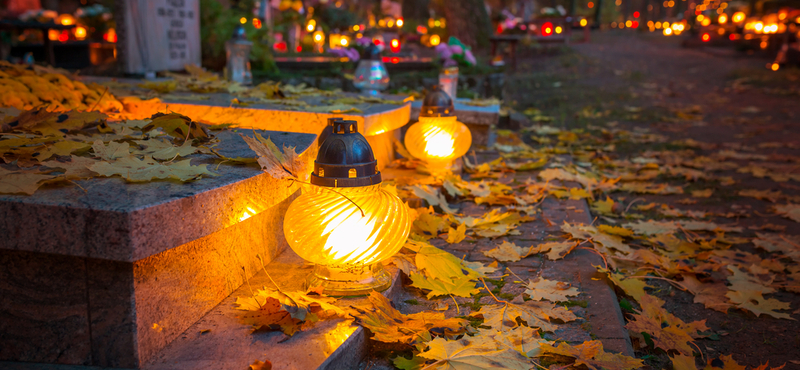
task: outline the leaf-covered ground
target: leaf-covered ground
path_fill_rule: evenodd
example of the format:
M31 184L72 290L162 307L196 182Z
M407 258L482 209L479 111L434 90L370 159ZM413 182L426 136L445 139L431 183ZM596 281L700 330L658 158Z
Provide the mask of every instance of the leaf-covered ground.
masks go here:
M616 225L642 221L705 221L743 230L739 233L727 232L726 237L745 238L728 249L718 242L703 249L720 254L730 253L729 260L708 257L710 272L697 275L703 283L716 282L718 288L698 287L681 270L681 261L673 259L661 267L660 275L667 276L689 290L707 294L693 295L668 282L648 279L649 292L664 300L666 310L687 321L703 320L716 335L695 341L706 360L729 354L740 364L754 367L769 361L772 366L800 367L800 333L797 255L800 248L797 218L800 162L800 135L797 85L800 80L799 70L765 71L762 59L744 57L724 58L702 50L682 49L676 39L611 33L593 35L594 41L554 55L527 54L524 69L510 81L507 99L521 112L534 106L542 112L531 118L552 117L554 121L541 123L560 129L591 132L591 140L605 141L611 146L603 161L595 161L593 168L637 167L636 175L665 192L680 187L683 194L611 193L611 215L593 211L600 224ZM663 352L637 347L637 357L646 358L653 368L669 368L669 360ZM754 290L732 290L738 285L732 265L759 279ZM658 135L652 143L635 142L613 132L620 129L635 133ZM525 136L530 143L552 140L551 146L557 137ZM756 318L753 312L770 307L786 307ZM775 300L766 303L756 292ZM592 209L609 211L596 202ZM727 313L718 312L731 303ZM681 238L692 237L692 230Z
M705 51L681 49L676 40L613 33L596 35L592 43L547 53L527 50L522 68L508 79L506 102L516 110L509 131L500 133L500 144L482 155L518 153L515 138L522 138L551 167L532 176L536 183L561 180L578 186L568 189L543 189L548 197L533 216L516 227L522 236L469 233L472 237L455 245L432 238L432 243L471 261L498 261L505 276L488 284L495 297L484 289L468 298L434 299L416 292L414 280L399 308L403 312L443 311L454 316L454 301L468 314L500 300L549 298L570 308L584 322L576 331L561 323L562 332L545 333L544 338L583 347L597 337L583 307L592 303L585 293L572 297L569 288L581 288L581 282L560 275L561 285L536 278L556 279L559 271L571 269L545 258L544 244L580 240L603 255L616 290L635 353L651 369L694 369L698 368L763 369L800 366L800 230L800 130L797 120L799 70L764 71L760 58L721 58ZM466 178L471 199L451 199L440 215L459 213L480 215L490 210L484 203L521 206L508 196L519 193L520 187L497 197L498 184L519 185L525 173L514 173L515 181L479 168ZM552 225L553 208L569 209L565 198L586 199L590 205L592 227ZM403 348L378 344L361 368L391 368L384 358L396 356ZM449 239L458 221L436 229L442 239ZM613 365L582 362L588 368L623 366L619 359ZM558 356L539 358L537 364L549 367ZM418 192L428 203L437 204L437 198ZM575 367L583 361L572 350L573 363ZM483 177L489 184L476 185ZM517 159L531 164L533 158ZM509 275L505 267L521 276Z

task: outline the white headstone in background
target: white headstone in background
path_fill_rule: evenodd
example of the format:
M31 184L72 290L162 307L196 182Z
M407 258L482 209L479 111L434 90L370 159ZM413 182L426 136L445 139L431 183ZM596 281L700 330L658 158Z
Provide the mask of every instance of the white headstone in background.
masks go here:
M156 71L173 70L183 70L185 64L201 64L200 21L199 0L123 0L121 5L124 18L118 48L123 49L120 55L123 72L139 74Z

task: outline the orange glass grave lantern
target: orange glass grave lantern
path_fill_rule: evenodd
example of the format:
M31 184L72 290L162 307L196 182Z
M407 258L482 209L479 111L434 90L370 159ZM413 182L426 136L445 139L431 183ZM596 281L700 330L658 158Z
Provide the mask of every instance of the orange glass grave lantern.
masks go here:
M405 145L410 154L426 163L425 167L419 170L434 174L441 172L453 171L454 160L464 155L470 148L472 141L471 133L468 127L462 123L457 121L454 111L453 100L444 91L440 90L438 86L434 86L424 98L420 113L419 121L409 128L404 139Z
M291 248L302 258L315 264L314 269L307 282L309 287L323 286L325 294L339 296L364 295L373 290L386 290L391 284L391 278L380 263L397 253L405 242L410 231L410 222L407 206L396 196L380 188L381 176L371 148L364 136L357 132L356 121L336 121L321 146L314 167L310 182L314 185L306 188L301 196L294 200L287 210L284 222L284 233Z

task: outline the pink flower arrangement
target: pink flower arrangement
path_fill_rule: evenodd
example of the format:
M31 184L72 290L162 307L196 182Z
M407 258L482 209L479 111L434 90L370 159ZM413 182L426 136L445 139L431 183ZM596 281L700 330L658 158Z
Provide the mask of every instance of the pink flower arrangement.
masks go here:
M451 37L447 44L440 44L434 47L443 63L443 67L449 67L462 65L463 66L473 66L477 64L477 60L469 48L462 44L458 39Z

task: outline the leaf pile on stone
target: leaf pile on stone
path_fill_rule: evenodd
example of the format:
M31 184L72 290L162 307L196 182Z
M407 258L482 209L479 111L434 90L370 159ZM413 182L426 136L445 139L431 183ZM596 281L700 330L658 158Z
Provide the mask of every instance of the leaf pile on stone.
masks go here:
M205 127L185 116L175 113L153 115L150 119L138 121L112 121L106 114L98 112L83 112L74 110L59 112L38 109L22 111L19 115L3 117L0 129L0 154L5 165L0 166L0 193L11 194L32 194L43 184L66 183L97 177L120 177L129 182L145 182L159 180L190 181L206 176L214 176L206 164L194 165L186 157L195 153L210 153L208 146L214 139Z
M18 110L46 109L50 111L89 110L103 112L118 112L123 110L123 105L110 93L106 87L93 83L85 84L70 77L69 72L46 67L17 65L4 61L0 61L0 107L11 108Z
M209 98L206 94L219 93L226 93L233 97L231 103L240 106L248 106L252 104L271 104L282 105L284 110L300 110L323 113L359 113L363 111L355 105L372 104L403 104L409 99L403 100L386 99L380 97L358 96L343 97L340 89L328 91L306 86L305 84L293 85L283 84L276 81L266 81L255 86L250 87L226 80L215 74L195 65L188 64L184 66L187 74L169 72L165 75L171 79L164 81L155 81L142 83L135 86L148 92L142 98L161 100L166 98L178 100L205 100ZM134 95L142 95L140 90L135 90L132 86L111 82L108 85L120 96ZM323 97L321 104L310 104L303 100L297 99L301 97Z

